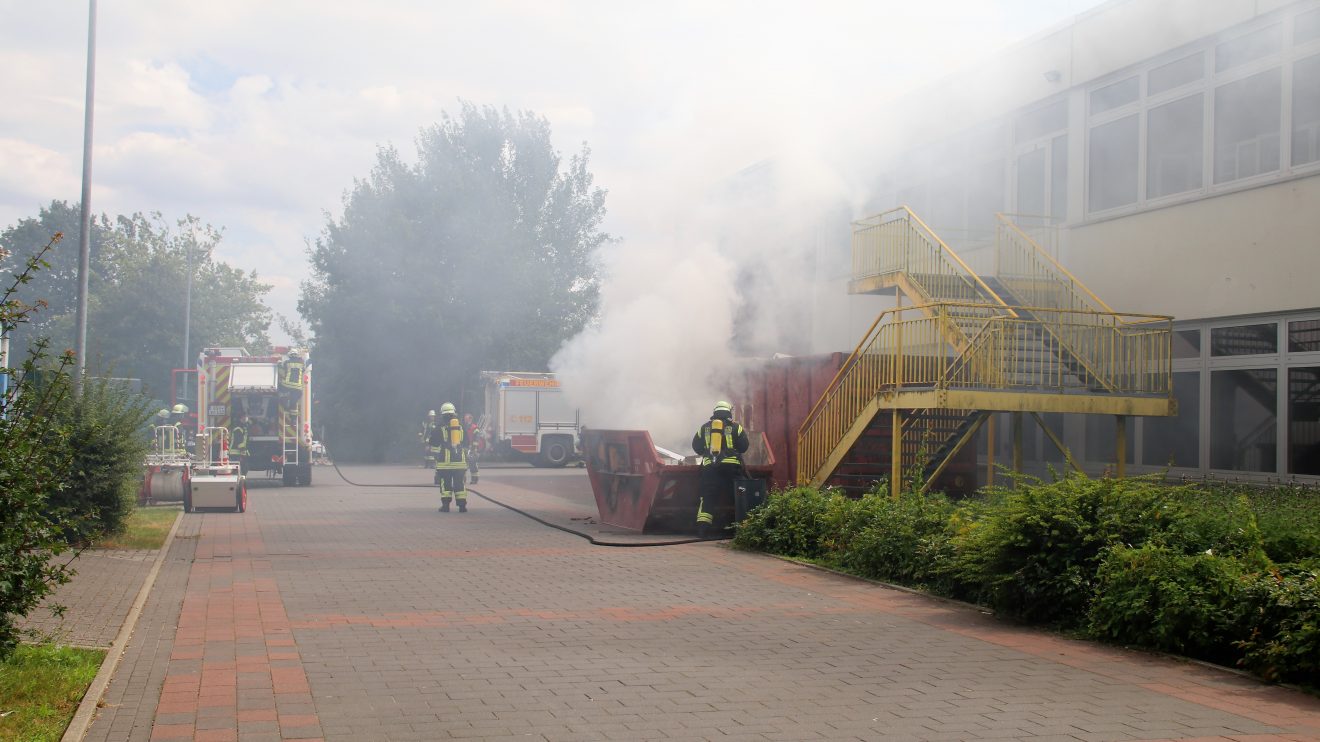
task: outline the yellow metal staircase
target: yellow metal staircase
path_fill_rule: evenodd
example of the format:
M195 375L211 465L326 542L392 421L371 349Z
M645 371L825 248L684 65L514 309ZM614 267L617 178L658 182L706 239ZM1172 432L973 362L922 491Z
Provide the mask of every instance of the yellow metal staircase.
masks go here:
M894 488L916 466L929 486L994 411L1025 413L1060 412L1126 415L1169 415L1174 409L1171 385L1171 317L1115 313L1052 258L1011 216L997 216L993 275L978 275L912 211L903 207L854 223L852 293L895 294L898 306L880 314L798 431L798 479L801 484L856 486L889 474Z

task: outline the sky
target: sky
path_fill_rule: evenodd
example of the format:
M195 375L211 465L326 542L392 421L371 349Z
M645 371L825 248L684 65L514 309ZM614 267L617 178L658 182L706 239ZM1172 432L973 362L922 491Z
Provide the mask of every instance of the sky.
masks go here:
M733 284L752 265L774 262L772 251L792 229L779 221L812 199L861 207L868 197L859 154L883 137L893 100L1097 6L1099 0L754 1L736 0L455 2L440 0L180 2L176 0L116 0L98 3L92 203L96 213L159 212L169 221L190 213L224 230L216 257L273 285L266 304L296 323L299 284L307 278L307 247L341 211L345 192L370 172L380 146L394 146L411 162L416 134L464 101L537 112L547 118L564 159L588 145L596 184L608 191L604 229L614 237L603 256L602 322L568 343L551 365L558 372L586 369L576 387L619 420L618 408L636 396L630 386L601 392L621 376L672 386L629 422L651 428L665 409L684 419L721 390L669 362L681 352L727 353L734 328L727 322L695 339L690 294ZM0 0L0 227L34 215L54 198L76 202L80 196L88 5L87 0ZM778 180L796 184L777 202L735 212L711 208L712 197L739 172L768 160L779 164ZM619 373L617 346L650 337L649 355L635 354L635 376ZM768 296L795 280L794 265L759 279Z

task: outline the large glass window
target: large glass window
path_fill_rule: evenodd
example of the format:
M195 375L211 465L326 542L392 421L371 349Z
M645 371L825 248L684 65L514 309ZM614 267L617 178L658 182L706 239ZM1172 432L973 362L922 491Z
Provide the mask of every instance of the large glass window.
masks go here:
M1137 100L1139 95L1139 78L1132 77L1092 91L1090 95L1090 113L1093 115L1131 103Z
M1133 203L1137 201L1138 171L1138 115L1132 115L1112 122L1094 127L1090 131L1088 193L1088 211L1099 211Z
M1288 369L1288 416L1289 433L1288 472L1293 474L1320 475L1320 366Z
M1046 168L1047 150L1041 147L1018 156L1016 163L1016 171L1017 182L1015 211L1020 214L1033 215L1044 215L1046 211Z
M1067 135L1055 137L1051 142L1050 173L1050 202L1049 213L1056 223L1064 221L1067 215L1067 168L1068 164L1067 141Z
M1180 372L1173 375L1173 388L1178 407L1177 416L1143 418L1143 464L1150 466L1170 466L1199 468L1200 410L1200 372Z
M1068 124L1067 103L1064 98L1048 105L1025 112L1018 116L1014 124L1014 141L1019 144L1032 141L1054 132L1066 129Z
M1085 458L1088 462L1102 464L1114 464L1117 460L1117 416L1088 414L1085 418ZM1124 422L1127 434L1125 452L1125 461L1129 464L1134 463L1134 426L1132 417L1125 417Z
M1216 47L1215 64L1218 73L1262 57L1279 52L1282 46L1282 26L1277 24L1244 35L1220 44Z
M1288 322L1288 352L1309 352L1320 351L1320 320L1301 320Z
M1292 151L1291 161L1293 165L1300 165L1320 160L1320 54L1300 60L1294 64L1292 88Z
M1276 68L1218 87L1215 92L1214 113L1214 183L1221 183L1277 170L1280 164L1281 90L1281 70Z
M1240 370L1216 370L1211 372L1210 465L1211 469L1262 472L1276 472L1277 430L1277 369L1244 369Z
M1203 96L1198 94L1153 108L1148 112L1147 157L1147 198L1155 198L1200 188L1202 183Z
M1151 69L1147 79L1148 95L1155 95L1190 83L1202 78L1204 74L1203 54L1199 52L1193 55Z
M1320 8L1300 14L1294 20L1294 44L1299 45L1320 38Z
M968 195L968 228L972 230L992 229L995 222L995 214L1004 211L1005 193L1005 160L995 159L974 168Z
M1267 323L1215 328L1211 329L1211 355L1216 357L1227 356L1267 354L1278 353L1277 323Z
M1172 351L1174 359L1199 358L1201 349L1201 329L1179 329L1172 332Z

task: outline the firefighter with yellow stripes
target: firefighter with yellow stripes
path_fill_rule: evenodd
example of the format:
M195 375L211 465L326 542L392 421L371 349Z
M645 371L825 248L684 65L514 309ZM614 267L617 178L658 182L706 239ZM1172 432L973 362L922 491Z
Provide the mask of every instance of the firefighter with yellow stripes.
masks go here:
M469 444L467 435L452 403L444 403L440 409L440 420L431 433L429 442L435 461L435 483L441 487L441 503L440 512L449 512L451 501L456 501L459 513L466 512L467 496L465 485Z
M742 456L749 448L750 442L745 429L733 419L731 404L726 401L718 401L715 406L710 419L699 428L692 441L693 450L703 457L700 475L699 499L696 518L697 535L704 538L709 530L714 530L716 514L724 515L732 512L734 480L746 475Z

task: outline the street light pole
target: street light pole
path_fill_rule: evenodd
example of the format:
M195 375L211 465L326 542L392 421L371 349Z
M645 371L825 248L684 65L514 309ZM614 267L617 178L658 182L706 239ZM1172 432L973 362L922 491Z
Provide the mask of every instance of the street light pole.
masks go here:
M88 296L91 217L91 182L95 65L95 37L97 0L89 0L89 10L84 132L81 199L78 282L75 340L76 372L74 379L74 393L78 396L81 392L86 363L87 309Z
M183 361L181 368L190 368L189 362L190 330L191 298L193 278L193 251L197 240L195 224L192 228L191 237L187 247L187 272L185 306L185 321L183 351Z

